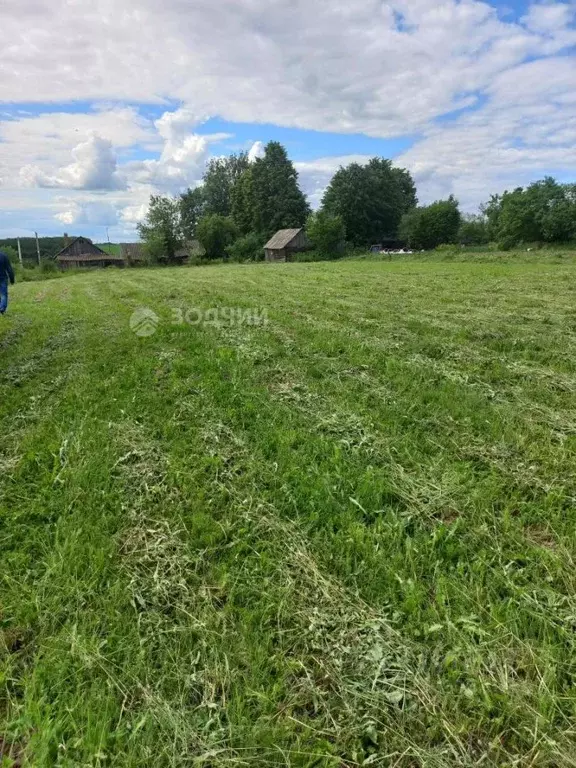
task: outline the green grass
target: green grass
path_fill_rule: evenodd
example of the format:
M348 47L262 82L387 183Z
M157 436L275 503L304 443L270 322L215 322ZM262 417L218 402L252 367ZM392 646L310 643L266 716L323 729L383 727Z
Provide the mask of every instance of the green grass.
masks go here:
M576 265L366 261L338 263L232 266L91 272L13 288L9 313L0 323L2 428L0 495L0 755L28 766L187 766L402 767L575 765L576 579L575 563L576 435ZM268 324L172 324L173 310L216 307L267 310ZM132 311L145 305L161 318L155 335L139 339L128 327Z
M121 255L121 244L117 243L110 243L107 242L103 243L99 243L95 245L108 254L115 255Z

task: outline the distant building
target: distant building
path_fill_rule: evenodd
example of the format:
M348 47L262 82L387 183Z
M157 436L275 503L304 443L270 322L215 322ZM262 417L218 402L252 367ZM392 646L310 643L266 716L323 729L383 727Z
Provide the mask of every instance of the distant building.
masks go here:
M265 255L265 260L271 262L284 262L291 261L294 253L300 252L310 249L311 244L303 228L297 229L286 229L280 230L264 245Z
M140 266L146 264L147 260L144 248L144 244L140 242L135 243L121 243L120 246L121 254L125 264L128 266Z
M80 268L116 266L124 266L124 260L122 256L105 253L102 249L92 243L90 239L82 237L78 237L67 243L67 237L65 234L65 246L56 256L56 261L62 270L74 268Z
M123 260L127 266L142 266L149 263L145 249L145 244L140 241L135 243L121 243L120 248ZM197 240L192 240L184 243L182 247L176 250L174 254L174 262L181 263L187 260L191 256L203 256L206 252Z

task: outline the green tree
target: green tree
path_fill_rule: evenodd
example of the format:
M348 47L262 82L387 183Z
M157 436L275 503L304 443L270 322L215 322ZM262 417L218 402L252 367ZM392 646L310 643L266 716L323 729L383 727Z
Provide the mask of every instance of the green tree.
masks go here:
M415 183L409 171L406 169L392 166L391 170L394 177L395 177L401 192L401 200L402 214L417 206L418 201L417 196L417 192Z
M179 199L169 197L152 195L150 199L149 208L144 222L138 225L139 234L152 261L174 263L177 250L183 245L183 238L181 226L181 211Z
M181 195L179 203L180 207L181 224L183 235L189 241L195 237L196 227L200 218L204 215L205 205L204 191L202 187L197 187L193 189L189 189Z
M400 225L399 232L401 239L405 240L411 248L422 249L431 249L441 244L456 243L461 221L461 217L456 199L451 195L447 200L435 202L428 206L416 208L404 214Z
M233 189L237 181L249 165L247 153L241 153L222 158L215 158L209 161L203 177L203 185L202 190L204 202L203 213L207 215L212 214L218 214L222 216L230 216L232 212Z
M541 213L539 222L541 227L543 238L546 242L566 242L576 238L576 201L571 201L569 197L557 201L546 210Z
M218 214L209 214L200 219L196 228L196 234L197 238L205 250L207 259L225 258L227 255L227 249L234 241L238 235L238 231L232 219Z
M264 157L256 159L252 166L252 189L254 204L252 229L269 237L279 229L303 227L310 210L307 200L298 185L298 175L283 146L277 142L271 142L266 145Z
M395 238L402 215L415 206L417 200L414 183L408 171L400 168L394 168L389 160L382 158L374 158L365 166L354 163L338 170L332 179L324 195L322 206L327 213L341 217L345 227L348 239L357 245L368 245L386 238Z
M227 246L226 251L230 259L237 262L254 261L259 261L263 259L264 255L263 245L264 241L262 237L256 233L252 232L237 238L231 245Z
M311 214L308 219L306 225L306 232L314 247L318 252L325 256L335 257L340 254L343 250L346 233L345 227L341 217L332 215L322 210Z
M488 228L488 222L485 217L476 215L463 216L459 227L457 241L465 245L480 245L487 244L490 240Z
M522 242L533 242L542 240L542 235L533 204L522 188L518 188L511 192L506 192L501 196L500 209L497 216L497 222L496 237L502 247L507 249Z
M533 183L526 188L519 187L511 192L506 191L501 195L493 195L482 210L488 218L490 235L499 242L503 248L510 248L522 243L537 242L564 242L576 237L576 185L559 183L550 176Z
M236 181L232 191L232 216L240 232L245 235L249 234L254 229L255 216L254 179L252 169L249 165L241 174Z

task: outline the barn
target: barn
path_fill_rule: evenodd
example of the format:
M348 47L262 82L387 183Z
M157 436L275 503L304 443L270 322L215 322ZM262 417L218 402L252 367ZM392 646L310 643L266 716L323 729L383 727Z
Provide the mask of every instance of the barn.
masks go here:
M102 249L92 243L90 239L82 237L77 237L66 245L55 257L60 269L106 267L111 265L120 266L124 266L124 258L119 255L105 253Z
M136 243L121 243L120 248L125 265L130 266L140 266L147 263L146 255L143 243L138 242Z
M265 255L265 260L271 262L284 262L291 261L294 253L307 250L312 246L303 228L296 229L286 229L280 230L264 245Z

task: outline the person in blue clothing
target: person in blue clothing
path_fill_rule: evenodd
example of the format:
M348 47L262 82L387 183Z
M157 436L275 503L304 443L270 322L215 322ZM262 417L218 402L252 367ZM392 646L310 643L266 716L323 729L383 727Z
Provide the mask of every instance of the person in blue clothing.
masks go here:
M14 272L8 256L2 251L0 251L0 314L4 315L8 305L8 281L13 285L15 281Z

